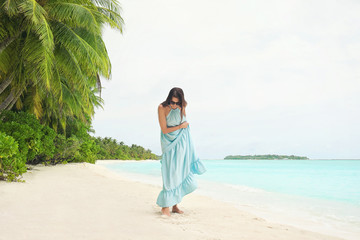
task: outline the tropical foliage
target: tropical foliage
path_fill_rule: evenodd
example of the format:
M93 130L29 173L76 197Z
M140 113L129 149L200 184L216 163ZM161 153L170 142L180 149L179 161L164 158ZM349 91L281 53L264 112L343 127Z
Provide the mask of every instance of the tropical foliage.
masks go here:
M41 124L33 114L22 112L4 111L0 116L3 120L0 123L0 179L12 181L27 170L26 164L39 164L52 165L61 163L78 162L86 162L95 163L96 159L158 159L158 157L149 150L146 150L142 147L134 144L130 146L111 138L96 138L89 135L90 129L82 122L73 122L66 130L71 130L72 135L67 137L62 134L59 134L49 127Z
M122 32L123 20L119 13L120 8L116 0L0 0L0 89L0 111L15 109L20 109L34 114L44 124L51 126L54 130L62 132L66 130L68 119L76 119L88 123L94 113L94 108L101 106L102 100L97 94L101 89L100 77L109 78L111 73L111 66L105 45L102 39L101 32L105 24Z
M97 107L102 107L103 101L101 97L101 79L109 79L111 75L111 63L102 36L102 31L105 25L122 32L123 27L123 20L120 14L120 7L117 0L0 0L0 154L0 179L14 180L28 169L26 164L53 164L84 161L94 163L97 158L122 159L140 159L157 157L150 151L136 145L130 147L109 138L104 139L91 137L91 121Z
M18 144L14 139L13 137L9 136L4 133L0 132L0 180L4 180L6 179L10 181L14 180L18 176L23 173L26 172L26 168L25 163L18 158L19 154L18 148Z

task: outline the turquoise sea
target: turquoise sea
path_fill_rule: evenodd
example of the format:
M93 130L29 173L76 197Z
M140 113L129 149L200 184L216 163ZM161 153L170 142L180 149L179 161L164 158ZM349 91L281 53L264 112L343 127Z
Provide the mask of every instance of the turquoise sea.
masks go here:
M202 175L196 175L200 187L194 192L233 204L237 208L251 212L272 222L284 223L310 230L341 237L345 239L360 239L360 160L342 160L202 160L208 171ZM108 162L99 160L97 163L130 179L136 181L162 186L160 161L149 160L145 161L124 161Z

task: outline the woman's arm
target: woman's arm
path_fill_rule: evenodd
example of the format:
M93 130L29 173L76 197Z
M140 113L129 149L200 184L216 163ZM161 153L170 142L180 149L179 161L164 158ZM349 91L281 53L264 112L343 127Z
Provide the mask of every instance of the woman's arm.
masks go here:
M159 122L161 129L161 130L164 134L178 130L182 128L186 128L188 125L188 123L187 122L183 122L183 123L177 126L171 127L167 127L166 123L166 119L165 108L160 104L158 108L158 112Z

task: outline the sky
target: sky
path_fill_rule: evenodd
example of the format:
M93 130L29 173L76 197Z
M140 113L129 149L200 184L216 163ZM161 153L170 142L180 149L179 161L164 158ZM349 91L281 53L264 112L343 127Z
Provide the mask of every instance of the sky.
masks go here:
M122 16L125 22L123 34L108 27L102 32L112 65L112 76L110 80L102 79L104 104L103 109L97 109L93 122L94 136L111 137L128 145L137 144L161 156L160 135L157 108L160 103L165 100L171 88L182 87L188 105L186 111L196 152L200 159L222 159L228 155L277 154L306 156L313 159L360 159L360 1L307 0L261 1L225 0L221 1L205 0L121 0Z

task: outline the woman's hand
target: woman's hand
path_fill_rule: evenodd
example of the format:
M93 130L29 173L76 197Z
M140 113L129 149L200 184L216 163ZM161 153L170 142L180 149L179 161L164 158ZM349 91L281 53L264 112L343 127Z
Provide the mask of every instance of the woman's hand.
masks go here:
M185 121L186 122L184 122L180 124L180 128L187 128L189 124L189 123Z

